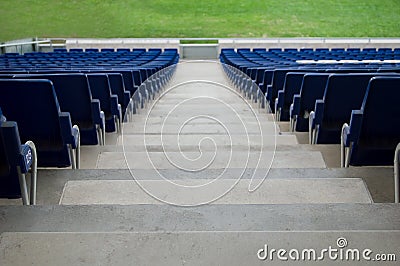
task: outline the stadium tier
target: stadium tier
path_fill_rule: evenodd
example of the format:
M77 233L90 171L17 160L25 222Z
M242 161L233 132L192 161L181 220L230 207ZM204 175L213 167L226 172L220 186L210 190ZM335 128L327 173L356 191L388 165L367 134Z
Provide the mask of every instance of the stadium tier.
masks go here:
M87 255L84 247L90 247L90 258L104 256L98 246L108 240L121 253L135 252L136 257L148 247L165 246L181 241L180 246L191 247L196 243L209 249L227 248L221 240L236 239L245 259L258 263L256 249L254 258L248 257L254 247L253 238L231 236L239 232L267 233L268 238L281 242L282 232L352 232L399 231L398 206L400 190L399 176L400 122L400 49L340 49L282 49L278 47L270 49L254 48L222 49L218 60L181 61L177 49L78 48L20 54L10 53L0 55L0 199L0 222L0 231L12 233L0 245L19 240L15 232L23 234L22 250L42 251L39 243L45 243L51 249L70 250ZM19 262L43 262L43 255L26 258L6 255ZM24 205L42 205L27 209L11 206L10 199L21 199ZM313 243L323 243L324 237L312 235ZM24 235L28 232L40 232L44 238L37 240L38 235ZM365 243L358 234L352 245ZM371 244L378 246L387 241L383 238ZM63 237L55 238L47 232L59 233ZM139 244L127 252L126 245ZM31 182L24 180L30 171ZM298 236L305 241L311 235ZM76 265L75 255L68 255Z

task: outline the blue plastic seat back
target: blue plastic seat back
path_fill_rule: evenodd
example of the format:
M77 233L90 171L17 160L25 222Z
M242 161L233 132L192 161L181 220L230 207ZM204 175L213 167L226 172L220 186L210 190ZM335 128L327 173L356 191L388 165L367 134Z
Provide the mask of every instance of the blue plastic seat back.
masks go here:
M21 80L13 79L11 80L0 80L0 104L4 113L7 113L7 119L18 123L20 138L23 143L29 140L34 142L36 146L38 155L38 166L50 166L61 167L70 166L71 163L67 148L62 137L60 123L60 110L55 92L51 81L47 80Z
M51 81L45 80L16 80L0 80L0 94L1 92L0 103L4 113L7 113L7 119L18 122L20 134L22 141L33 140L39 147L43 145L54 145L59 146L63 144L61 137L59 125L59 107L56 95Z
M125 89L131 92L131 96L135 90L134 85L133 76L132 75L133 70L121 69L113 69L111 70L94 70L90 72L95 73L117 73L121 74L123 78L124 84Z
M138 87L139 86L140 86L142 82L140 70L133 70L132 73L134 85Z
M20 138L18 132L18 128L16 122L9 122L1 123L0 121L0 198L17 198L21 197L21 193L19 183L17 168L19 158L20 154L21 145ZM7 135L2 131L7 129L8 133Z
M400 140L400 77L384 77L380 76L371 79L362 105L362 109L364 114L360 139L371 143L378 142L383 143L389 140L396 140L393 147L394 148Z
M315 73L311 74L304 74L303 81L301 86L300 95L300 112L298 118L297 117L296 131L308 131L308 117L311 111L314 110L315 104L316 99L322 99L324 94L325 89L327 80L328 80L329 74Z
M126 104L124 101L125 97L124 92L125 94L125 89L122 74L116 73L108 73L107 76L108 76L111 92L113 94L117 95L118 97L118 102L124 109L126 108Z
M107 75L108 74L87 74L89 85L92 95L93 99L98 99L100 102L101 110L105 112L106 116L106 117L110 115L111 111L111 93L109 81Z
M271 108L271 110L275 111L274 108L275 108L274 104L276 97L277 99L278 91L283 89L284 82L285 82L286 73L294 71L294 69L275 69L273 72L273 76L271 86L272 84L272 95L268 96L271 100L270 104Z
M84 74L77 73L79 74L34 74L21 76L16 74L15 78L44 79L50 80L53 84L61 110L70 113L73 124L77 124L81 130L94 127L94 125L91 104L92 97L87 78Z
M299 73L289 72L286 74L285 81L283 86L284 94L284 98L283 107L281 111L281 118L280 116L281 121L288 121L289 119L289 112L290 106L293 101L293 97L294 95L299 93L301 88L302 83L305 73Z
M400 110L399 106L400 92L400 77L377 77L371 79L361 109L363 112L362 124L359 139L354 148L350 162L353 165L392 165L393 163L395 149L400 140Z
M325 89L329 74L312 73L314 74L307 74L304 76L300 94L301 94L300 109L301 107L300 115L304 115L304 112L310 113L314 109L315 105L315 100L323 98Z
M302 85L303 79L303 78L306 73L292 72L288 72L286 75L284 86L283 85L285 97L284 106L288 109L290 105L293 101L293 98L294 94L299 94Z
M324 94L324 103L323 126L341 128L344 123L350 121L351 111L360 109L362 103L370 80L375 74L332 74L328 79Z

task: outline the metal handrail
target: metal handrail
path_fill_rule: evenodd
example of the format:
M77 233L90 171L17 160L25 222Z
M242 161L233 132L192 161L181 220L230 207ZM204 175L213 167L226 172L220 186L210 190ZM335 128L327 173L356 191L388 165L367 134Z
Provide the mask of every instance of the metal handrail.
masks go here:
M47 43L51 43L53 41L51 40L44 40L40 41L34 41L28 42L14 43L10 43L0 44L0 48L6 47L17 46L33 44Z

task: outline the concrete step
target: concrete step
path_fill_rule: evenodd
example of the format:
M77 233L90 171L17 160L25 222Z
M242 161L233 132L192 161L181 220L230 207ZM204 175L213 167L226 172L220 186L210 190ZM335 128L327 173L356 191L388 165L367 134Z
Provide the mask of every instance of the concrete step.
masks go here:
M351 262L351 265L395 265L396 261L392 262L370 262L372 257L362 257L364 249L377 253L385 247L385 253L378 254L398 254L400 250L398 243L400 231L369 232L350 232L346 231L334 232L189 232L178 232L174 230L173 232L86 233L3 233L0 248L8 251L1 254L2 265L125 265L262 265L273 262L273 265L299 265L298 260L287 261L289 251L296 249L299 253L300 260L307 264L314 262L319 258L318 265L332 265L338 261ZM332 259L325 253L321 257L321 250L330 247L336 252L337 259ZM357 260L358 256L354 255L345 255L342 260L338 259L340 249L345 254L353 254L355 247L361 249L355 254L360 254L361 260ZM272 249L285 251L284 258L269 254ZM343 244L350 243L352 248L341 248ZM310 250L315 251L308 257Z
M289 204L287 205L210 205L198 207L185 208L166 205L137 205L125 206L121 205L95 206L44 206L28 207L16 206L0 207L0 240L0 259L3 265L136 265L172 265L183 264L198 265L210 264L226 265L264 265L270 261L275 265L298 265L298 261L281 261L276 257L262 260L264 249L299 249L315 249L319 251L324 248L333 248L370 249L375 253L399 254L400 207L396 204L315 204L307 205ZM318 265L332 265L332 261L327 256L322 260L318 261ZM351 261L351 265L369 265L367 260ZM384 265L395 265L388 262Z
M166 114L162 115L152 116L148 116L145 110L139 110L139 114L135 114L131 123L135 125L135 126L140 125L144 126L145 124L150 125L154 124L159 125L165 122L169 122L166 124L182 124L188 120L190 116L184 114L179 116L177 115L169 115L166 121ZM273 114L263 113L257 113L256 117L261 121L259 122L253 117L249 120L244 120L240 121L237 116L225 116L220 119L225 123L223 124L237 124L242 125L242 121L247 125L255 124L256 125L268 122L274 122ZM203 118L196 119L196 124L210 124L216 122L209 119ZM125 126L130 124L124 124Z
M69 181L64 188L60 203L64 205L78 205L109 204L113 205L158 204L168 203L180 206L192 206L208 204L286 204L345 203L371 203L372 200L364 182L359 178L325 178L267 179L254 191L249 191L250 180L234 179L220 179L195 179L173 180L113 180Z
M296 152L303 151L301 152L317 151L321 153L327 168L340 168L340 145L315 145L303 144L281 145L283 144L258 145L217 145L217 148L206 141L204 141L201 146L201 152L212 152L216 151L234 152L251 151L249 152L271 151L275 150L281 152ZM95 169L97 164L99 155L104 152L165 152L199 152L199 147L197 144L191 145L175 145L167 144L163 145L154 143L143 145L145 144L140 144L120 145L92 146L81 146L81 168L86 169ZM277 140L281 140L280 136Z
M293 151L289 152L283 151L275 151L254 152L243 152L237 151L233 152L183 152L167 152L163 153L157 152L104 152L99 155L96 167L98 169L122 169L126 168L139 169L178 169L188 171L198 171L206 169L249 168L323 168L327 167L320 151Z
M232 134L233 135L225 134L214 135L206 134L193 134L179 135L179 139L177 134L164 134L156 133L152 134L148 134L144 135L140 134L126 134L118 137L117 144L127 146L139 144L154 145L162 146L163 145L177 146L178 144L184 146L197 146L203 138L212 139L217 146L224 146L228 145L233 146L241 146L245 147L252 146L274 146L275 144L280 145L293 145L298 143L296 136L292 135L251 135L247 136ZM212 145L214 148L214 144L208 140L209 141L203 141L202 145L207 146Z
M138 124L132 123L129 125L125 125L122 131L124 135L129 134L161 134L178 134L182 135L197 134L222 135L220 134L235 135L255 135L253 134L262 135L274 135L279 133L279 128L271 122L257 123L251 123L246 122L240 123L226 123L223 121L212 121L215 123L209 123L209 124L193 122L185 123L189 119L182 119L180 123L171 123L167 120L159 124L151 123L153 124Z
M39 169L38 173L37 198L37 204L42 205L50 205L59 204L63 190L68 181L91 180L163 180L162 178L169 180L185 180L187 177L187 172L170 169L160 170L157 172L153 170L136 169L132 173L127 169L82 169L73 171L70 169ZM271 179L324 178L362 178L366 183L374 202L394 202L393 179L393 168L389 167L374 167L364 168L360 168L348 168L344 169L340 168L327 169L319 168L273 168L268 171L267 179ZM200 172L190 174L192 179L214 179L222 173L231 178L236 178L241 177L242 180L249 180L253 178L253 182L250 183L252 188L260 183L265 176L265 172L252 169L225 169L207 169ZM20 205L22 200L13 200L1 199L0 205Z
M233 205L216 204L193 207L182 207L156 204L122 205L78 205L21 206L0 206L0 232L138 232L159 231L163 232L178 231L325 231L356 230L398 230L400 226L400 206L396 204L379 204L301 204Z

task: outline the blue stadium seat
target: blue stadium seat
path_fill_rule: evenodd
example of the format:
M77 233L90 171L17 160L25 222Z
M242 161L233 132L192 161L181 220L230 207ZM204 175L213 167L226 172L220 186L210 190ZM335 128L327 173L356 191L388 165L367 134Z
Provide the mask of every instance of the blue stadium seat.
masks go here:
M360 110L352 110L350 124L344 123L342 131L342 139L341 143L342 149L342 166L346 167L350 165L356 166L375 165L392 165L396 147L400 141L400 110L399 106L400 92L400 77L374 77L370 81L367 89Z
M100 52L99 51L99 49L95 48L89 48L85 49L85 52L94 53Z
M125 53L126 52L130 52L132 51L128 48L117 48L118 49L115 51L120 52L122 53L123 51Z
M370 79L375 76L385 74L370 73L366 74L333 74L329 76L325 90L323 99L317 100L315 103L314 111L310 113L309 122L310 129L309 130L311 144L339 144L340 142L341 131L342 125L350 119L352 110L358 110L361 106Z
M37 167L36 147L32 141L27 141L23 146L21 143L17 125L17 123L12 121L6 121L0 108L0 198L22 198L23 205L36 205L36 199ZM28 193L26 178L29 169L31 169L30 193Z
M99 100L92 98L92 96L87 78L85 74L69 73L71 74L42 74L16 75L15 78L44 79L50 80L53 84L61 110L70 113L72 123L78 125L80 132L80 140L82 145L96 145L100 143L104 145L105 137L105 120L104 113L101 109Z
M278 91L282 89L284 84L285 78L285 77L288 72L295 71L295 69L274 69L273 72L272 82L271 85L267 85L266 91L265 94L265 102L269 103L272 113L275 113L275 101L278 95Z
M279 121L289 121L289 116L290 106L293 101L293 96L299 93L300 91L303 80L303 78L306 73L292 72L288 72L286 75L284 84L282 90L278 91L278 96L275 102L276 119Z
M82 48L73 48L69 49L69 52L81 52L79 53L83 52L83 49Z
M73 168L79 168L80 150L79 129L76 125L72 126L69 113L65 112L61 112L55 92L51 81L45 80L4 79L0 81L0 105L10 121L14 121L18 123L20 136L22 141L32 140L36 146L38 158L38 166L49 167L67 167L72 165Z
M111 52L115 52L114 48L103 48L102 47L101 52L106 52L107 53Z
M111 94L111 90L107 74L100 73L102 74L87 74L89 85L93 98L99 100L101 109L105 115L105 125L106 132L116 132L116 128L120 133L122 118L122 112L121 107L118 103L118 95Z
M293 96L293 102L290 107L290 123L292 131L304 132L309 130L309 117L310 113L314 110L315 104L315 100L323 98L324 93L329 74L314 73L304 75L300 93Z
M109 81L112 94L114 94L118 96L118 103L121 105L122 109L122 114L124 118L126 113L127 114L127 118L131 119L133 105L133 101L131 100L131 96L130 92L125 90L125 88L122 74L116 73L107 73L107 74Z

